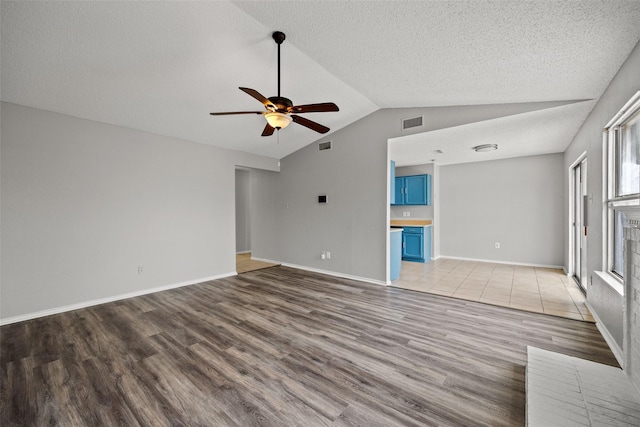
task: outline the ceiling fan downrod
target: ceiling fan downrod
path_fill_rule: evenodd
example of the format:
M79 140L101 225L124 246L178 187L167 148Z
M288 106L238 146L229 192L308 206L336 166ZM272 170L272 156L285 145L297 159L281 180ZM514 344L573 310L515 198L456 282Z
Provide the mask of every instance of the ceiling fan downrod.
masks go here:
M277 85L278 89L277 91L278 95L276 96L280 97L281 95L280 84L280 46L284 41L286 39L286 35L282 32L280 31L276 31L271 35L278 46L278 57L277 72L278 78Z

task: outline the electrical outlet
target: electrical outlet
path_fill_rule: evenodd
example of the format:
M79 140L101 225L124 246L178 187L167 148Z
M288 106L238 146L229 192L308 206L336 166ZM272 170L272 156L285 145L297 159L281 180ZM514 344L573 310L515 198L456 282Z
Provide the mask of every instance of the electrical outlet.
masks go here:
M500 249L500 244L501 246L500 242L495 242L495 244L494 244L496 249Z
M144 267L142 266L138 266L138 274L143 274L144 271Z
M321 259L324 260L326 259L326 253L324 250L321 254Z
M407 212L407 217L410 217L410 212Z
M326 253L326 257L327 259L331 259L331 254L328 250Z

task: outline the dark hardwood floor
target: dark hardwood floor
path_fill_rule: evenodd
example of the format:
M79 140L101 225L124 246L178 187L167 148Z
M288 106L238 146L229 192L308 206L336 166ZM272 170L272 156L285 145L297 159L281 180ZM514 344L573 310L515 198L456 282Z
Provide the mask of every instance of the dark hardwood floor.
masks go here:
M275 267L232 277L1 327L1 365L0 426L123 426L319 425L408 426L524 426L526 345L531 345L616 366L615 359L594 324L422 293L362 283L283 267Z

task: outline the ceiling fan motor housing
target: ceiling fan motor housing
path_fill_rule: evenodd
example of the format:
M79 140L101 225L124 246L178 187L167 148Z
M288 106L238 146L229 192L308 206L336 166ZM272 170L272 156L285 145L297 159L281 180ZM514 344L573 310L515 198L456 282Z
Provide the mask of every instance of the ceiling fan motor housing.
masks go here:
M293 103L290 99L283 97L276 96L272 97L269 97L268 100L276 107L277 111L282 112L288 112L289 108L293 107Z

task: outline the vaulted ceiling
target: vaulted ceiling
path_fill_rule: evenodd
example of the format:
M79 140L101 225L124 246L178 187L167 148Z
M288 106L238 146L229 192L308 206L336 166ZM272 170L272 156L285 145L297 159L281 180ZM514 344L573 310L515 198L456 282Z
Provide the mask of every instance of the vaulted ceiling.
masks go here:
M505 144L526 129L541 132L539 136L530 136L519 155L538 154L530 146L541 138L554 143L543 152L562 152L640 38L640 1L480 1L347 1L79 2L43 2L1 1L1 94L4 101L197 142L274 157L281 158L318 139L321 135L294 124L271 137L260 137L265 119L259 115L212 117L208 112L261 109L260 103L237 89L241 86L253 88L267 96L276 95L277 49L270 33L279 29L288 35L282 47L282 94L298 104L332 101L339 105L340 112L306 114L308 118L329 126L333 132L380 108L474 105L555 101L568 101L564 106L451 131L452 135L430 133L412 137L411 144L420 146L449 138L452 150L459 141L483 137L503 141L490 125L501 127Z

